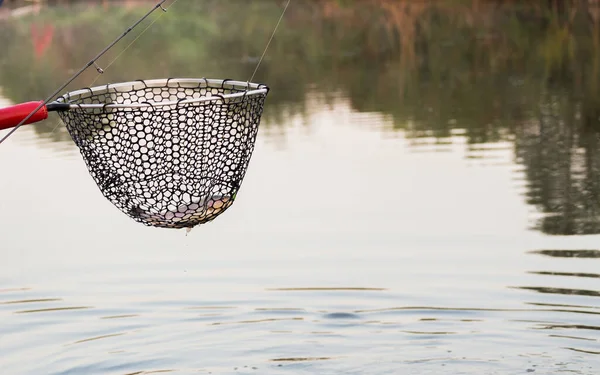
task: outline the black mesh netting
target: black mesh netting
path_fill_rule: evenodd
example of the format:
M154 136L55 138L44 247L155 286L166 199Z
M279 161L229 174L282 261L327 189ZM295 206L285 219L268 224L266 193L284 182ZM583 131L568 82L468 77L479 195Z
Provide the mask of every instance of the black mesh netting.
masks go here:
M60 101L75 104L123 104L123 107L105 106L98 108L71 107L69 111L59 112L71 136L78 147L92 176L105 197L134 220L154 227L187 228L211 221L232 205L246 172L252 153L268 88L262 84L249 87L245 84L200 79L196 80L161 80L112 85L80 91L63 96ZM190 103L184 101L208 97L208 100Z

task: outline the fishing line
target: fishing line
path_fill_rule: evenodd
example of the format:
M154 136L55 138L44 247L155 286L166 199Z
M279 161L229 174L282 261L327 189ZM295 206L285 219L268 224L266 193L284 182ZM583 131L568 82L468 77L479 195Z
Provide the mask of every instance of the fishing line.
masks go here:
M98 73L94 79L88 86L93 86L94 84L105 71L111 67L121 56L124 53L135 43L136 43L139 38L165 14L167 10L171 8L178 0L174 0L167 8L163 8L163 12L157 17L137 35L135 39L133 40L107 65L105 67L103 70L99 70ZM50 133L53 134L56 129L61 125L59 121L54 127ZM98 71L98 67L96 66L96 67Z
M4 137L0 139L0 145L4 142L42 108L48 104L51 100L84 72L88 68L93 65L99 73L93 81L92 85L104 71L95 62L107 52L130 32L159 8L165 12L168 10L162 6L168 0L161 0L148 12L131 26L122 34L106 47L96 56L49 96L7 133ZM288 0L273 31L249 81L248 82L252 81L261 64L268 49L275 35L287 9L292 1ZM155 19L107 65L105 69L109 67L130 47L163 15ZM169 7L173 6L178 0L174 0ZM53 131L57 128L55 127Z
M120 56L130 48L145 32L166 13L166 11L172 7L178 0L174 0L169 6L168 8L164 9L163 8L164 12L159 14L159 16L154 19L143 31L139 33L137 37L132 41L103 69L105 70L109 68L116 60L120 58ZM96 77L88 86L92 86L102 74L103 73L99 73Z
M267 44L259 61L249 81L250 82L252 81L264 57L271 42L274 37L276 32L283 17L291 1L292 0L288 0L286 5L279 19L271 36Z
M0 145L13 134L18 129L43 107L47 104L58 94L83 73L88 68L93 65L94 65L99 73L103 72L95 62L122 39L138 25L159 8L165 12L167 11L162 5L168 0L162 0L157 4L141 18L138 20L122 34L106 47L96 56L91 60L60 87L53 92L49 97L39 104L37 108L36 108L17 125L8 132L0 141Z

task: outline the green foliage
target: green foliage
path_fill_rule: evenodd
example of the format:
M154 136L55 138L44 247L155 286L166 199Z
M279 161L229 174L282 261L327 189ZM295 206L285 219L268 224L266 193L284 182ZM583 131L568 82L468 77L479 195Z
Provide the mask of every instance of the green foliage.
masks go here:
M580 203L599 194L595 178L600 176L600 169L592 156L597 154L598 124L600 113L600 23L594 21L592 9L587 9L584 2L563 1L558 9L546 1L525 1L441 0L437 1L365 0L293 1L253 81L268 83L272 90L265 109L263 127L282 127L293 115L308 118L307 98L315 94L329 104L340 91L356 111L383 113L393 120L390 131L401 131L408 138L432 137L443 143L459 130L471 145L504 140L513 141L519 161L525 164L531 184L529 202L554 215L539 223L537 229L556 234L600 232L595 205ZM179 2L137 39L150 20L135 30L98 63L107 71L100 77L92 69L68 88L72 89L111 82L168 77L197 77L250 79L285 4L281 1L210 0ZM148 10L149 6L127 8L111 3L107 7L79 3L69 6L53 6L36 15L0 22L0 44L5 47L0 57L0 83L4 95L16 103L43 98ZM588 177L582 182L570 175L571 164L561 164L575 149L584 150ZM40 57L34 53L31 29L54 26L51 44ZM60 140L69 139L64 131L49 132L54 126L38 126L39 136ZM574 181L570 190L556 181ZM124 48L135 40L134 44L121 55ZM544 114L552 107L551 116Z

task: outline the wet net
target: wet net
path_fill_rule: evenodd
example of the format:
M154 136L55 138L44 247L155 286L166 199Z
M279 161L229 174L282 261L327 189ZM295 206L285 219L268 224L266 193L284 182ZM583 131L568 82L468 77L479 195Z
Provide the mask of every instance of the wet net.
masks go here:
M82 156L90 173L104 196L123 212L135 220L149 226L169 228L190 228L213 220L232 205L243 181L253 151L265 100L269 90L265 85L226 80L190 79L167 79L114 84L76 91L62 96L57 102L70 104L70 110L59 113Z

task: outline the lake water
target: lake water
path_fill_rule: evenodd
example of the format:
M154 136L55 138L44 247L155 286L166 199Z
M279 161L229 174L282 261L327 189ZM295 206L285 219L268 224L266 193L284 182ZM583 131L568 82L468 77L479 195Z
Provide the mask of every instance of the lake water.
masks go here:
M381 30L357 32L353 9L324 9L310 3L293 2L255 79L271 87L253 158L235 205L214 221L190 231L149 228L126 217L100 194L75 146L55 113L47 121L19 129L0 149L0 374L465 374L598 374L600 370L600 135L594 92L576 72L591 72L590 59L572 59L551 75L553 60L529 45L543 45L547 33L528 31L520 51L509 48L519 61L502 61L505 38L488 50L479 29L467 29L473 13L486 19L488 8L467 13L458 21L434 23L412 58L371 38ZM273 2L224 2L177 3L96 82L179 76L248 79L282 8ZM56 5L14 17L0 17L0 44L7 46L0 58L0 105L42 99L154 3L132 2L124 4ZM516 30L501 18L486 29L492 36ZM96 78L94 70L73 83L70 90L86 86ZM510 15L518 11L507 6L493 13ZM127 40L101 66L105 66L127 45ZM448 37L459 22L460 36ZM578 33L569 37L586 42Z

